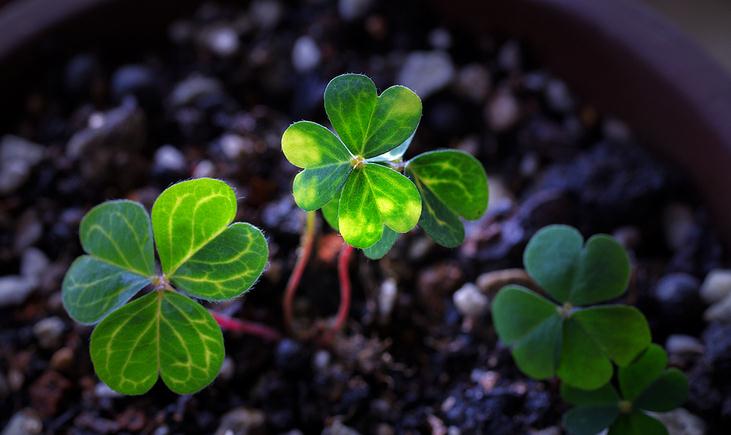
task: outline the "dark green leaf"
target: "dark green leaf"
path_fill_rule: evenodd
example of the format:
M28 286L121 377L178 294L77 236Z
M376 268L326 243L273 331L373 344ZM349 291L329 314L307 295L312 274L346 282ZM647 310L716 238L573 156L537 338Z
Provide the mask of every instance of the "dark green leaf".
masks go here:
M647 415L640 411L633 411L632 413L621 415L610 428L608 435L668 435L668 432L664 425L656 419Z
M657 412L666 412L676 408L686 401L688 393L688 382L686 377L682 372L674 368L667 370L639 395L635 402L635 406L641 409Z
M334 230L339 232L338 221L338 210L340 197L338 194L321 209L323 216L326 221Z
M613 372L612 365L600 346L593 337L589 335L575 318L569 318L564 323L561 359L557 371L558 376L568 385L589 390L597 389L606 384L611 378Z
M378 242L370 247L363 250L364 254L371 260L377 260L383 258L391 249L397 240L399 235L399 234L387 227L384 230L382 237Z
M212 316L200 305L180 294L168 291L157 291L148 294L115 311L104 319L93 331L91 339L91 355L95 369L101 380L114 390L124 394L135 395L143 394L151 389L160 374L165 384L173 391L179 394L191 394L211 383L218 373L224 358L224 351L222 333Z
M501 340L507 345L513 345L513 355L518 366L528 375L540 379L547 378L554 375L560 347L561 329L561 320L554 304L527 289L517 286L508 286L499 291L492 304L492 316L496 331Z
M581 327L597 344L601 348L602 352L620 366L625 366L649 346L651 339L649 327L645 318L640 311L633 307L613 305L588 308L574 313L572 317Z
M563 423L569 434L574 435L595 435L610 426L617 418L619 414L618 408L615 404L614 406L581 406L573 408L563 415Z
M651 344L637 359L625 367L619 367L618 373L619 383L623 396L626 400L633 401L651 384L663 373L667 364L667 356L664 350L659 346L655 344Z
M91 209L82 219L79 230L81 242L85 252L106 262L142 276L149 277L154 273L154 258L152 234L149 215L139 203L126 200L116 200L103 203Z
M571 291L569 302L576 305L587 305L605 301L618 297L626 290L629 281L630 271L629 259L625 250L616 240L609 236L600 234L590 238L581 254Z
M619 396L610 382L595 390L589 390L579 389L564 383L561 386L561 395L563 399L572 404L583 406L612 406L616 408L620 400Z
M193 255L190 259L180 266L171 279L176 286L194 296L202 299L220 301L237 297L249 289L260 277L268 260L268 247L265 237L258 228L246 223L235 223Z
M449 248L453 248L462 244L465 236L464 227L458 216L451 211L428 190L419 185L418 181L415 181L422 198L422 212L419 221L419 225L423 228L427 235L440 245Z
M152 221L158 252L162 265L163 272L168 276L174 275L178 268L192 257L204 246L226 230L235 217L237 206L235 193L224 181L207 178L201 178L175 184L162 192L155 202L152 209Z
M540 230L531 238L524 252L524 264L527 272L534 280L554 298L560 302L566 302L570 295L578 265L578 260L581 254L583 239L580 233L572 227L561 225L551 225Z
M307 121L302 121L292 124L284 133L282 139L282 149L287 159L294 165L304 169L295 178L293 185L293 195L298 206L308 211L313 211L320 208L338 194L352 169L351 161L353 157L342 142L330 131L321 125Z
M151 283L148 278L129 272L119 267L90 256L81 256L74 261L64 279L62 287L62 301L66 310L73 319L80 323L89 324L95 323L117 308L123 305L139 291Z

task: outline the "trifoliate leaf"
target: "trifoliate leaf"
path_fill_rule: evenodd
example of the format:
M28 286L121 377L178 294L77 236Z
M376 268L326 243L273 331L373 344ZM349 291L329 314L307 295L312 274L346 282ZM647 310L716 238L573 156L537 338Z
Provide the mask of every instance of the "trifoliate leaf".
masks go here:
M616 404L608 406L579 406L572 409L565 413L562 419L564 425L570 435L596 435L611 425L616 420L619 415L619 410Z
M324 98L326 112L336 132L353 155L369 158L376 157L388 152L405 142L416 130L421 116L422 108L421 101L417 95L404 86L393 86L387 89L378 97L374 82L366 76L357 74L344 74L333 79L326 87Z
M530 240L524 251L523 260L527 273L558 302L567 302L572 289L576 269L581 253L583 238L577 230L571 227L562 225L551 225L538 231Z
M667 370L662 374L639 395L635 401L636 407L644 410L656 412L666 412L676 408L686 401L688 393L688 382L686 376L677 369L673 368Z
M64 279L62 287L62 301L65 308L71 317L79 323L92 324L97 322L117 308L123 305L138 292L151 283L148 278L127 271L119 267L90 256L81 256L74 261Z
M667 355L661 347L655 344L651 344L635 361L625 367L620 367L618 373L618 377L620 388L624 397L628 400L633 401L651 384L664 372L667 364Z
M345 241L355 247L363 249L372 246L382 238L384 224L396 232L403 233L413 229L418 221L421 211L421 201L418 191L411 181L399 173L389 168L376 164L365 164L362 168L355 169L347 181L340 198L338 212L338 227Z
M588 390L576 388L562 382L560 393L562 398L568 402L575 405L590 406L612 406L616 407L620 400L618 393L612 385L608 383L597 389L592 390Z
M325 220L334 230L339 232L338 221L338 210L340 197L338 195L322 207L321 211Z
M656 419L647 415L640 411L634 411L629 414L621 414L609 429L608 435L668 435L668 431L662 423Z
M155 384L159 373L166 385L177 394L192 394L209 384L219 372L224 356L223 340L221 331L214 319L203 307L186 297L172 291L162 291L150 293L126 305L103 320L93 331L91 341L91 355L95 369L101 380L114 390L124 394L135 395L144 394Z
M371 260L377 260L383 258L391 249L400 235L387 227L386 227L380 240L375 244L370 247L363 250L364 254Z
M243 223L235 223L193 255L189 260L182 264L170 279L179 288L196 297L208 300L222 301L238 296L249 289L260 277L266 265L268 258L268 246L265 238L259 229L249 224Z
M235 193L224 181L207 178L200 178L176 184L163 191L154 204L152 210L152 222L155 239L163 271L168 276L174 275L178 268L191 258L202 248L226 230L235 217L237 207Z
M293 193L296 202L300 208L309 211L315 211L337 196L352 169L351 161L353 157L342 142L331 131L316 123L305 121L293 123L284 133L282 139L282 149L287 159L296 166L305 169L294 178Z

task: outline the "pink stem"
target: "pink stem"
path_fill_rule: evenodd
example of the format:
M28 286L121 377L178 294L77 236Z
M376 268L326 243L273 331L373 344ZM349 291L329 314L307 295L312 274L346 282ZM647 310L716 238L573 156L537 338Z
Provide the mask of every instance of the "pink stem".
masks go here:
M330 331L333 335L342 329L346 323L349 311L351 299L351 285L349 273L349 265L354 249L353 247L345 243L338 259L338 273L340 284L340 303L335 321Z
M239 320L211 310L210 312L216 321L223 330L243 333L245 334L257 336L267 341L278 341L282 338L280 333L275 330L263 325L257 323Z
M296 293L304 271L312 252L314 243L316 226L315 223L316 212L307 212L305 228L300 241L300 248L295 266L286 287L282 305L285 325L286 329L290 332L293 332L293 304Z

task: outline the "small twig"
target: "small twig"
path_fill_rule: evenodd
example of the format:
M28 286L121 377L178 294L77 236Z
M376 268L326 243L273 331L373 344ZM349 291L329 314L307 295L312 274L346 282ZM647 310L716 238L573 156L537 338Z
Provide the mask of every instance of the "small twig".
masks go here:
M280 333L273 329L257 323L245 321L233 318L217 312L210 310L210 312L216 321L223 330L237 332L259 337L267 341L279 341L282 337Z
M306 224L300 240L300 247L295 266L286 286L284 298L282 304L284 321L286 329L291 333L293 332L293 304L295 296L305 268L311 255L314 243L316 228L316 212L311 211L306 214Z

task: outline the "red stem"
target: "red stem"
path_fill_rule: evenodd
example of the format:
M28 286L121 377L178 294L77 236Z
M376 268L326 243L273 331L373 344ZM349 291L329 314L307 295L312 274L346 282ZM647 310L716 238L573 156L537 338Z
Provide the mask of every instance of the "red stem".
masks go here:
M349 265L354 249L353 247L347 244L344 244L338 260L338 273L340 284L340 303L335 321L329 333L333 335L343 328L347 320L351 299L351 285L349 273Z
M305 228L300 240L300 247L295 266L286 286L285 293L282 305L285 327L289 332L293 332L293 302L304 271L312 252L314 243L316 226L315 224L316 212L307 212Z
M235 319L220 313L211 310L210 312L216 321L223 330L237 332L257 336L268 341L277 341L282 338L280 333L275 330L261 324Z

